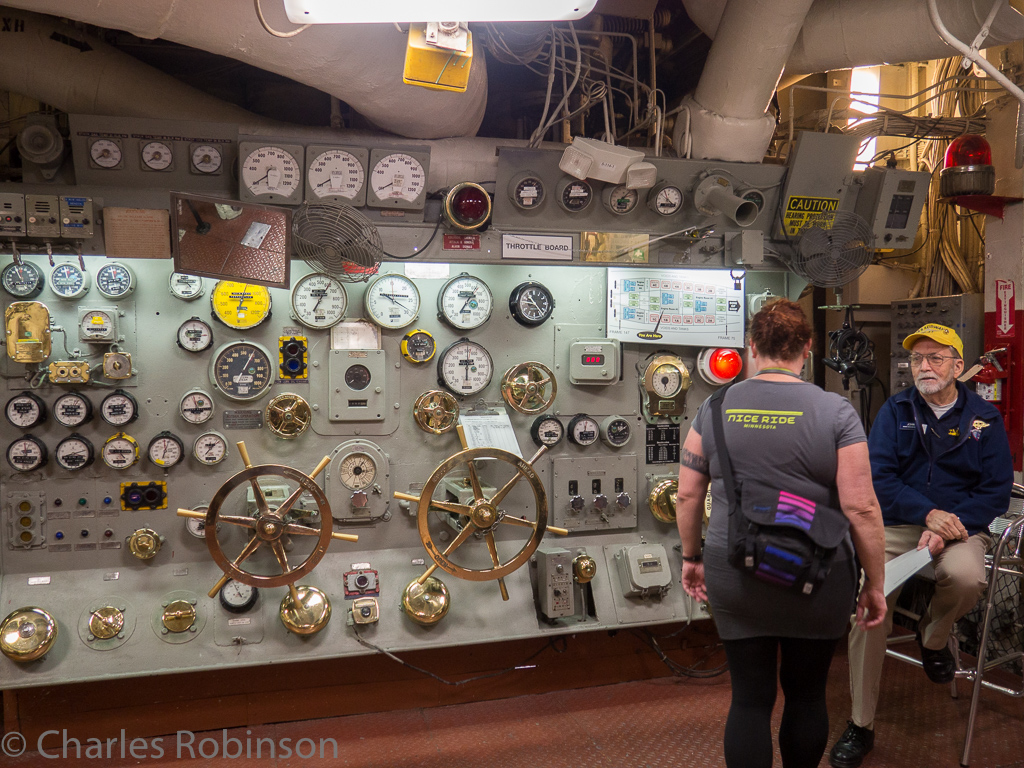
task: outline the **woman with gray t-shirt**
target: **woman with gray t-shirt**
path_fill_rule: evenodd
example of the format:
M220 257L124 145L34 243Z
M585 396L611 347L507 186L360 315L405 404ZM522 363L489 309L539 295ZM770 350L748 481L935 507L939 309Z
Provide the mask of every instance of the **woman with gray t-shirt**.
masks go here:
M828 722L825 693L828 671L837 642L844 635L859 584L858 561L867 576L856 605L857 621L867 628L881 623L887 609L882 591L884 536L880 510L872 487L866 437L854 409L844 398L804 381L799 375L811 347L811 329L800 306L785 299L764 306L751 320L749 349L755 375L729 388L723 399L724 437L738 483L748 476L824 505L841 508L850 523L850 536L841 544L825 582L811 597L785 590L749 576L728 563L728 503L707 400L697 411L683 445L677 499L677 522L682 542L684 590L696 600L709 600L731 669L732 701L725 729L724 750L728 768L770 768L772 763L771 715L780 679L785 699L779 741L784 768L811 768L818 765L828 739ZM709 479L711 483L712 507L703 550L700 545L702 512Z

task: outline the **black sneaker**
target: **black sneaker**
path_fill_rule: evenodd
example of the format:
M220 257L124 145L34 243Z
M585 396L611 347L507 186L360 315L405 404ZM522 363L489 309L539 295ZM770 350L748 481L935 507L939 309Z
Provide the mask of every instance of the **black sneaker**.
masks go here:
M848 721L848 727L830 751L829 756L829 764L835 768L856 768L860 766L865 756L874 748L874 731L869 729L855 725L852 721Z
M921 634L917 632L916 639L921 652L923 669L931 682L938 684L950 684L955 678L956 667L954 658L948 646L938 650L929 649L923 646Z

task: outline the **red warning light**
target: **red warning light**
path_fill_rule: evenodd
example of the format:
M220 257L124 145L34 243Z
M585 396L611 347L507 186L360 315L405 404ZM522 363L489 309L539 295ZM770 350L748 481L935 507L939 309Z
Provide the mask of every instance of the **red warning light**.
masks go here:
M743 363L741 354L738 350L727 348L707 348L702 351L698 357L698 369L705 381L713 385L723 385L730 382L741 372Z
M990 145L986 139L979 135L964 135L951 142L944 155L944 169L956 166L975 166L992 164L991 149Z
M443 208L446 220L454 229L466 232L480 230L487 222L491 213L491 197L480 185L470 182L464 182L453 187L445 197Z
M964 195L991 195L995 187L995 177L990 144L985 138L979 135L964 135L951 142L944 156L944 166L940 173L940 197L954 197Z

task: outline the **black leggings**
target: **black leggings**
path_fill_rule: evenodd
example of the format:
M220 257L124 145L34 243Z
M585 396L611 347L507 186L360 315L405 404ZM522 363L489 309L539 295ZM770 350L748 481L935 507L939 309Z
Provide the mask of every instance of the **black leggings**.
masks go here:
M824 640L777 637L757 637L723 642L731 673L732 700L725 730L724 748L726 764L729 768L771 768L773 760L771 716L780 680L785 699L779 737L783 768L815 768L819 763L827 743L829 729L826 702L826 687L828 672L838 639ZM777 661L781 646L781 666L777 677Z

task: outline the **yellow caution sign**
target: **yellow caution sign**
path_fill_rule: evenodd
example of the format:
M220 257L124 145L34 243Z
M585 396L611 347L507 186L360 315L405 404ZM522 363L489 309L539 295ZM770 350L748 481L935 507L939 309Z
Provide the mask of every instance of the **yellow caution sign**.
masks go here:
M818 227L826 230L832 226L839 203L839 198L810 197L806 196L790 196L787 201L783 219L787 236L797 236L802 229L809 227Z

